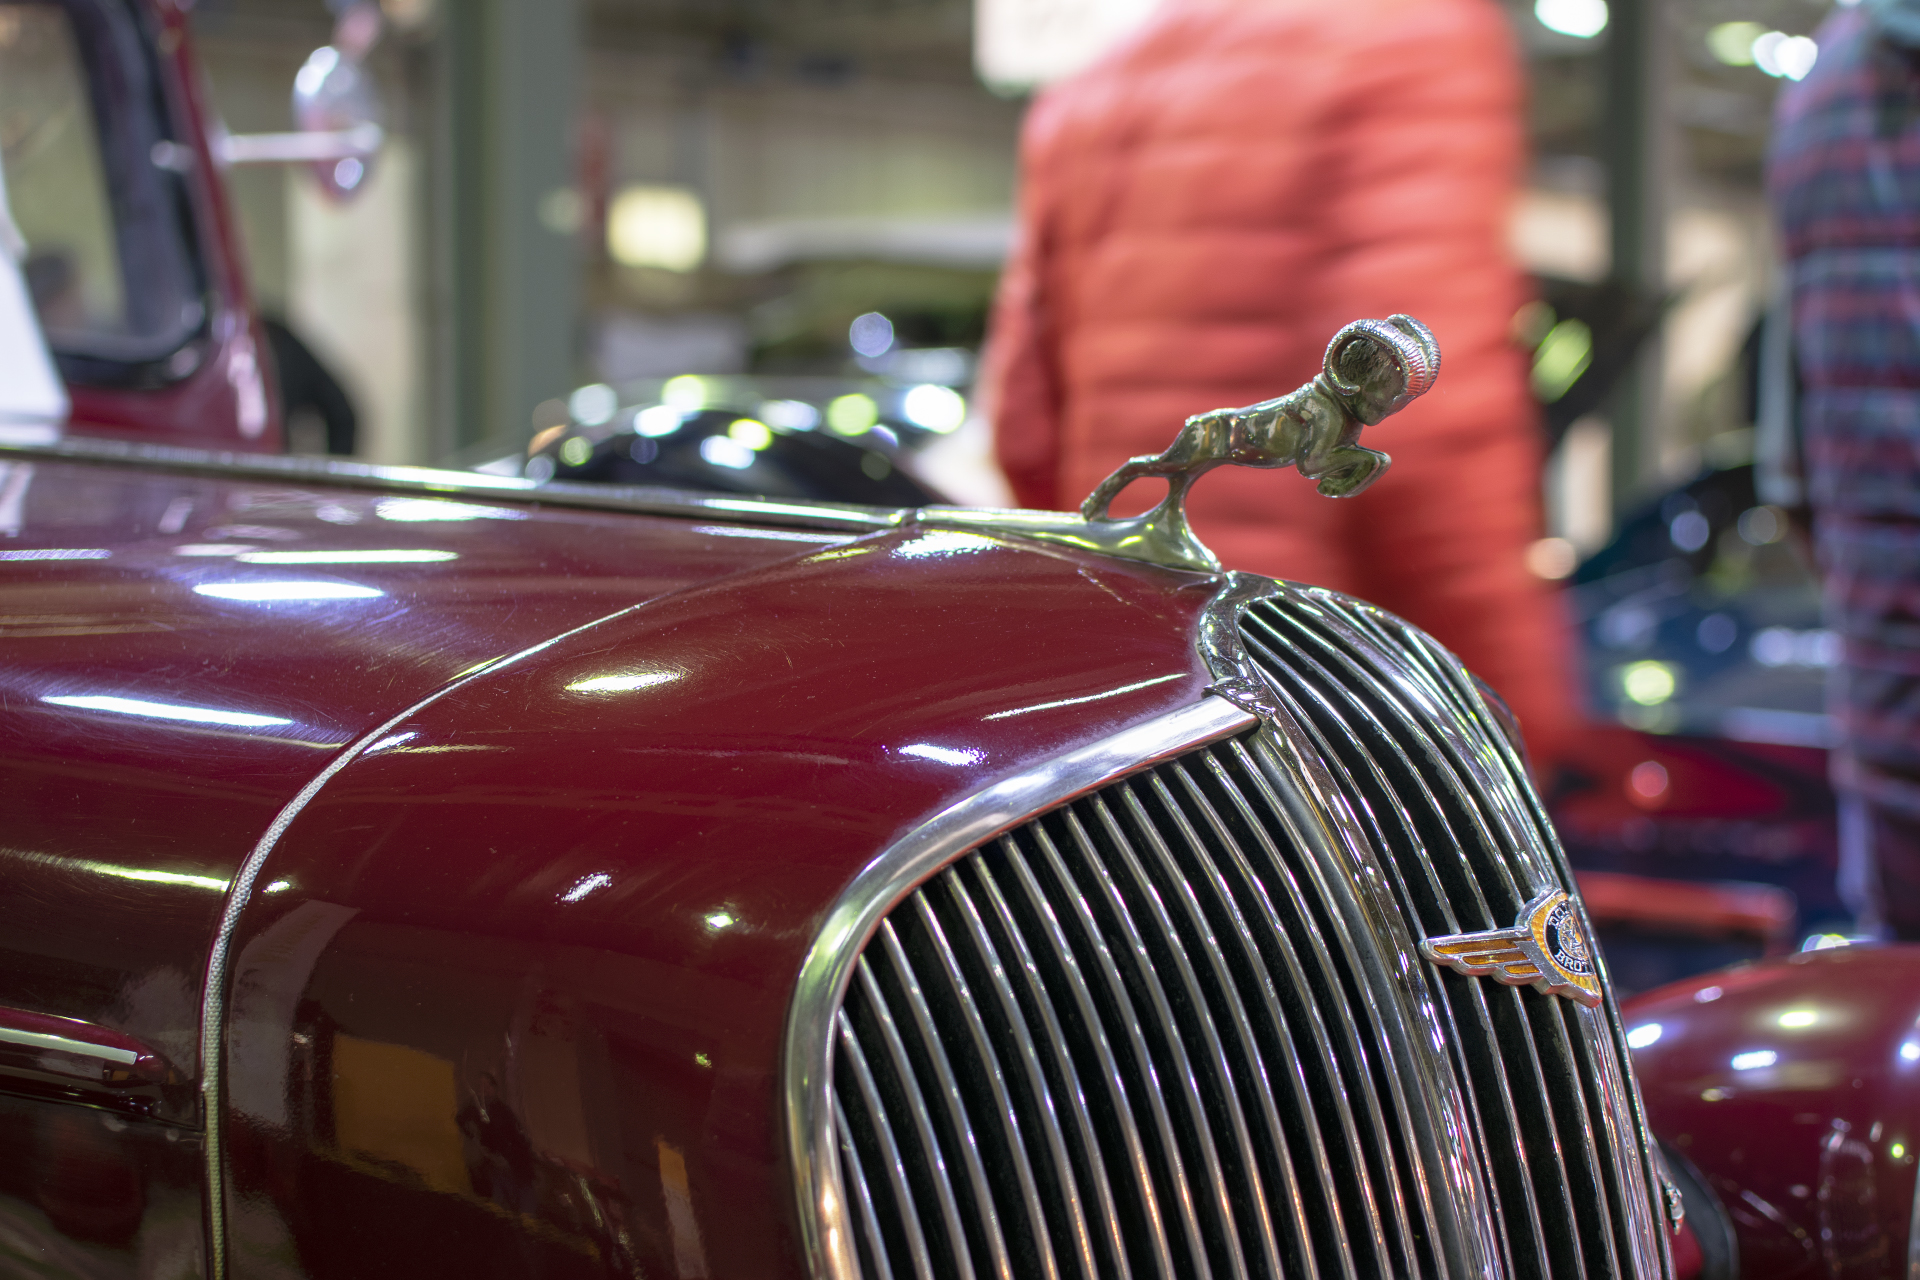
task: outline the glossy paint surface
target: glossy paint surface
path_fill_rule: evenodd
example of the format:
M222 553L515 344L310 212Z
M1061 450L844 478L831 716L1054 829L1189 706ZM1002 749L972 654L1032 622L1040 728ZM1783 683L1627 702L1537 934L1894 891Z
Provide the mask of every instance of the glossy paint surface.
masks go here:
M0 1095L0 1222L0 1274L12 1277L83 1277L87 1280L180 1280L205 1274L200 1135L191 1130L53 1101Z
M0 791L7 799L0 834L0 1007L83 1020L140 1038L190 1079L197 1076L201 984L214 928L233 872L281 807L350 742L466 670L682 587L833 545L837 537L645 517L226 481L68 463L0 463Z
M1920 946L1859 947L1813 952L1724 971L1652 992L1623 1008L1653 1131L1698 1168L1728 1211L1739 1237L1742 1275L1750 1279L1905 1277L1920 1136Z
M371 745L297 817L266 862L234 940L226 1124L232 1230L316 1277L407 1273L432 1256L472 1274L800 1275L783 1140L777 1070L791 986L825 912L865 863L899 833L992 780L1200 698L1208 679L1193 654L1194 619L1217 585L1206 579L949 530L905 527L661 599L455 689ZM267 1274L236 1250L232 1275Z

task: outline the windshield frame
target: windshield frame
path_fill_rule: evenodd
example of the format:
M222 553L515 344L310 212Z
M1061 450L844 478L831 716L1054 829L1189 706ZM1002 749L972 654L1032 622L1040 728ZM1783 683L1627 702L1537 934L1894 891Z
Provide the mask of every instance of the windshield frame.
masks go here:
M42 329L62 378L72 387L133 388L168 384L192 373L199 363L197 354L182 355L209 334L213 305L191 183L196 151L183 143L142 7L132 0L23 0L66 14L86 79L127 312L175 310L140 326L146 331L125 336Z

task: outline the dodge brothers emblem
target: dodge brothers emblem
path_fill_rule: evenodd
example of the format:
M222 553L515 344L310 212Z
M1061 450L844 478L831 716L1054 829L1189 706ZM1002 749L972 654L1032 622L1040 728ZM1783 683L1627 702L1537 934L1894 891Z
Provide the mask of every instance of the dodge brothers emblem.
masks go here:
M1549 994L1565 997L1589 1007L1597 1007L1602 999L1592 954L1574 903L1564 891L1550 889L1523 907L1513 928L1429 938L1421 943L1421 950L1429 959L1471 976L1491 976L1503 984L1535 987Z

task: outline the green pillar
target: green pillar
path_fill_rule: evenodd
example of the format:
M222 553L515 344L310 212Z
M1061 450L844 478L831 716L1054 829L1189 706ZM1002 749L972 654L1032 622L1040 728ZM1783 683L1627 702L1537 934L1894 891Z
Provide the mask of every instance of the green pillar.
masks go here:
M1599 151L1606 171L1613 279L1641 293L1659 294L1666 286L1667 106L1669 21L1665 0L1612 0L1603 57L1604 89ZM1643 496L1658 472L1662 366L1658 331L1615 391L1610 408L1612 506L1617 515Z
M574 381L579 280L573 162L580 67L580 17L576 0L461 0L441 6L433 209L428 250L435 269L439 434L443 454L469 463L520 447L530 433L530 413L541 400L564 396Z

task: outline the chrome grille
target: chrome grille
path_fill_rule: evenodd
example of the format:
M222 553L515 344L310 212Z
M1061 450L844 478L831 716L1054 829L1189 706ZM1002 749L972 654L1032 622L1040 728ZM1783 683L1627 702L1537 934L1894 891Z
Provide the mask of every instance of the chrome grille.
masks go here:
M1241 635L1261 672L1294 707L1374 847L1392 852L1383 862L1396 904L1419 936L1506 927L1540 886L1572 887L1550 827L1456 660L1394 617L1330 592L1304 591L1253 604L1245 616ZM1625 1046L1610 1013L1433 968L1448 1045L1470 1097L1485 1177L1493 1188L1501 1246L1512 1276L1627 1276L1647 1273L1649 1197L1633 1100L1622 1068Z
M1153 767L1051 811L947 866L889 910L859 957L834 1025L833 1116L849 1231L866 1277L1658 1276L1660 1263L1617 1027L1604 1012L1439 971L1412 955L1409 938L1510 924L1534 884L1562 880L1548 829L1458 666L1416 632L1339 596L1289 588L1247 609L1241 638L1278 702L1275 724ZM1303 806L1302 752L1318 756L1327 793ZM1328 828L1360 832L1345 855Z

